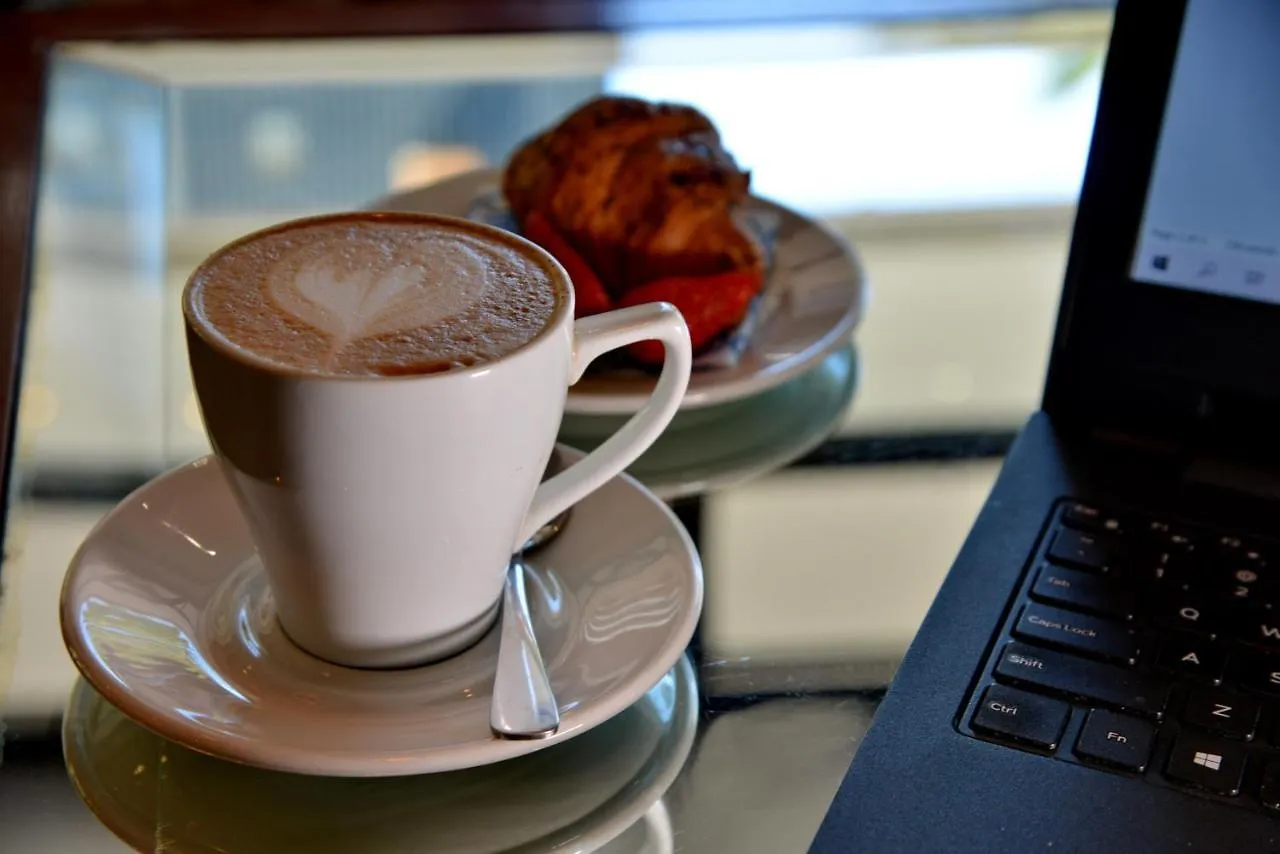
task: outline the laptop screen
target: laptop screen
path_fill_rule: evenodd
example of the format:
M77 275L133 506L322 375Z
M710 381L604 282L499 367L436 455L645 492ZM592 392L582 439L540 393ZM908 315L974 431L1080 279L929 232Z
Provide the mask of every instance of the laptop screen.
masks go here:
M1280 3L1273 0L1189 0L1131 271L1136 281L1280 304L1280 49Z

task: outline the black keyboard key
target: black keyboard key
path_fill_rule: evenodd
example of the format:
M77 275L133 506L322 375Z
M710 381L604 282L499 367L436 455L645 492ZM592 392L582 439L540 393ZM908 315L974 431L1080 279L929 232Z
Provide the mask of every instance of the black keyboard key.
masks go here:
M1179 633L1170 637L1165 643L1158 659L1158 666L1166 672L1214 685L1221 684L1226 657L1225 651L1214 643L1198 636Z
M1115 538L1104 534L1091 534L1061 527L1056 533L1047 554L1049 560L1059 564L1066 565L1098 572L1108 572L1113 570L1117 564L1122 551L1120 544Z
M1263 572L1270 574L1267 570L1261 571L1257 568L1232 563L1215 565L1202 571L1195 580L1194 584L1209 591L1214 595L1233 605L1259 605L1274 597L1275 587L1267 584L1268 579L1264 578Z
M1064 702L1000 685L991 685L985 691L971 720L974 729L1002 738L1052 751L1057 747L1069 713L1069 706Z
M1215 559L1240 566L1261 567L1267 565L1267 558L1259 544L1246 539L1228 535L1217 538L1215 544Z
M1259 799L1263 806L1272 810L1280 810L1280 760L1272 760L1267 765L1262 777L1259 792Z
M1045 650L1015 642L1006 646L994 671L998 680L1028 686L1083 702L1113 707L1160 720L1168 698L1169 684L1161 679L1123 668L1091 661L1062 653Z
M1070 502L1063 508L1062 521L1064 525L1078 530L1090 532L1120 532L1124 527L1121 519L1117 515L1105 512L1095 506L1077 502Z
M1132 597L1127 590L1104 578L1076 570L1045 564L1038 572L1031 596L1037 600L1077 610L1128 621L1133 618L1134 610Z
M1203 534L1178 523L1155 519L1147 522L1145 533L1150 542L1158 549L1177 553L1188 554L1195 551L1203 538Z
M1162 597L1157 601L1152 602L1149 612L1156 623L1165 627L1198 635L1208 639L1215 639L1221 632L1221 618L1219 608L1202 595L1196 594L1182 594L1172 596Z
M1014 635L1020 639L1065 649L1083 655L1133 665L1136 661L1140 650L1137 637L1122 624L1034 603L1026 606L1014 630Z
M1234 683L1244 690L1273 697L1280 697L1280 656L1261 654L1232 655L1232 674Z
M1239 615L1235 619L1237 623L1237 638L1246 643L1266 650L1280 652L1280 613L1263 610L1258 610Z
M1246 543L1242 556L1248 564L1262 567L1270 565L1274 559L1278 556L1276 543L1272 541L1255 540Z
M1063 515L1063 522L1071 527L1084 530L1095 530L1103 517L1102 511L1097 507L1080 502L1069 502L1064 506Z
M1224 580L1231 584L1235 584L1253 586L1258 586L1263 580L1259 568L1246 565L1236 564L1233 569L1228 570L1227 576Z
M1227 580L1207 588L1210 594L1220 600L1228 607L1238 607L1249 606L1255 608L1268 608L1273 607L1277 600L1276 591L1263 586L1246 584Z
M1174 553L1137 550L1125 563L1120 573L1120 577L1129 582L1155 585L1159 590L1178 591L1190 582L1194 574L1195 564L1190 557Z
M1259 712L1259 704L1254 700L1218 689L1200 688L1193 691L1187 701L1182 717L1183 721L1191 725L1202 728L1226 737L1241 740L1252 740L1255 730Z
M1147 722L1108 711L1095 709L1090 711L1077 742L1075 750L1076 754L1086 759L1117 767L1128 771L1141 772L1145 770L1150 757L1156 731L1155 727Z
M1184 731L1178 737L1171 750L1166 768L1166 776L1175 781L1220 795L1234 796L1239 794L1247 754L1243 745L1232 743L1190 732Z

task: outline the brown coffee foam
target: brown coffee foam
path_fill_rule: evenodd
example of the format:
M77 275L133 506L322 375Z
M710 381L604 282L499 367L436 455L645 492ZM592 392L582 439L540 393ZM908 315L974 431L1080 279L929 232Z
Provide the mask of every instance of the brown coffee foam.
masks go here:
M198 269L189 284L188 308L196 324L231 346L283 368L325 375L394 375L428 373L468 367L496 360L524 346L552 323L565 299L562 280L541 258L515 240L447 220L372 214L325 218L286 225L237 242L215 254Z

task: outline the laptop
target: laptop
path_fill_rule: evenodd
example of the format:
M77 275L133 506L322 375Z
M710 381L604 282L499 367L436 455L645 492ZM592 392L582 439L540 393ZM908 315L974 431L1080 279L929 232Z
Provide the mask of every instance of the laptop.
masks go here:
M1049 852L1280 852L1280 3L1275 0L1120 0L1117 6L1041 411L1027 422L899 670L813 844L812 852Z

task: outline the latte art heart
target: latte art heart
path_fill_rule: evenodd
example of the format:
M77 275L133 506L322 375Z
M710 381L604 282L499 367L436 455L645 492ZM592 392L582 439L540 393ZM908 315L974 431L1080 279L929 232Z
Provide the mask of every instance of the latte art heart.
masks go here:
M284 369L329 376L437 373L495 360L527 344L552 322L569 299L568 282L548 257L508 236L458 221L423 220L384 214L351 214L289 223L227 247L207 260L193 275L184 298L188 314L207 335Z
M285 258L272 270L267 292L280 309L331 338L325 368L348 345L363 338L404 332L420 327L432 326L462 313L481 298L488 286L488 273L482 259L466 247L459 247L452 257L444 259L393 260L390 265L374 253L357 253L354 258L309 258L299 265L297 258Z

